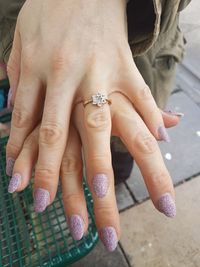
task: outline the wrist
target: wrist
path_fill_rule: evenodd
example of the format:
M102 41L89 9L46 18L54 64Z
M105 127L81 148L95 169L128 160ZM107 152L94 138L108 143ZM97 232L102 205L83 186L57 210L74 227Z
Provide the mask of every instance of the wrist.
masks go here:
M126 10L127 0L92 0L94 1L89 0L90 4L92 3L91 11L93 8L96 9L90 12L94 15L93 19L94 21L101 31L107 32L112 35L116 34L118 37L123 35L128 36L127 29L127 17Z

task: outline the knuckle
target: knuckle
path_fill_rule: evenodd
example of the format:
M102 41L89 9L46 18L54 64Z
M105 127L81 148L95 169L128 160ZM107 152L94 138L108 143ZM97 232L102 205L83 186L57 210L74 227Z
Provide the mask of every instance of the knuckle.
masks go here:
M46 124L48 125L43 125L40 127L39 136L39 143L42 144L54 144L58 143L63 136L63 130L61 126L62 125L54 124Z
M35 172L35 176L40 177L44 179L45 177L45 180L49 178L51 180L49 181L52 185L53 179L52 181L52 177L55 177L57 175L56 170L55 170L51 167L37 167Z
M133 143L134 143L135 148L142 153L147 154L151 154L155 152L157 148L157 143L154 137L149 133L138 132Z
M12 152L12 154L16 154L18 154L21 148L21 147L18 142L18 144L17 144L13 142L13 141L9 139L9 140L6 147L6 152L7 154L11 154L10 152Z
M112 169L111 158L111 154L109 150L108 153L100 154L96 154L98 153L91 155L90 154L87 160L88 162L92 162L92 165L94 169L99 169L100 166L103 166L104 172L108 171Z
M65 73L68 69L72 67L72 55L71 53L67 53L66 48L61 48L61 49L54 51L53 55L52 56L51 62L50 64L51 72L53 75L57 75L59 73Z
M145 84L140 90L139 88L137 95L138 99L144 100L148 100L152 98L152 96L150 88Z
M155 190L159 188L159 190L164 189L168 189L169 185L169 176L167 172L161 171L159 172L155 172L151 174L150 175L148 179Z
M77 206L77 203L81 203L83 202L83 198L81 194L75 193L65 193L65 191L62 195L63 201L65 204L72 203L76 203Z
M104 108L93 109L90 113L89 112L86 116L85 120L86 128L95 128L97 130L102 131L108 128L110 124L110 119L109 115Z
M94 204L94 210L95 216L98 212L98 217L101 218L99 217L106 218L115 218L115 214L116 210L114 208L111 204L107 205L104 204L96 206Z
M30 115L26 110L26 109L18 107L18 105L15 105L14 108L12 115L12 123L15 127L19 128L23 128L28 126L30 124L31 120L32 119Z
M82 169L82 165L79 159L72 155L66 155L68 156L64 157L61 165L61 175L65 175L64 176L71 173L78 172Z

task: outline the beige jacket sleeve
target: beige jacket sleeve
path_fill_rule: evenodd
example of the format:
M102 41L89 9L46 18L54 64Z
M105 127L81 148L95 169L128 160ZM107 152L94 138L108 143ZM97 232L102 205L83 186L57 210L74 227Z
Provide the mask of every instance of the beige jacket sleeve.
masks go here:
M177 18L179 12L185 8L192 0L130 0L127 6L128 28L128 35L129 43L133 48L132 50L135 56L142 54L150 48L158 38L158 35L165 33L170 29Z

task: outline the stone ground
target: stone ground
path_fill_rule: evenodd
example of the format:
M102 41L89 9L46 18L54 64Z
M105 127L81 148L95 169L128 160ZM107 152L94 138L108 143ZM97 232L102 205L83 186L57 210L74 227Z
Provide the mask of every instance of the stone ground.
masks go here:
M200 267L200 219L199 214L200 192L200 166L199 162L200 156L200 73L199 69L200 59L200 0L194 0L182 14L180 20L182 29L188 42L186 56L183 62L178 68L175 89L171 96L168 106L172 110L182 112L186 115L182 118L181 122L176 128L168 130L172 140L169 144L161 142L160 147L166 164L171 174L176 190L177 215L175 219L169 219L155 210L150 200L141 175L136 165L131 175L127 182L116 187L117 200L121 218L122 236L118 247L114 253L108 253L99 242L92 252L82 260L72 265L76 267L82 266L93 267L180 267Z

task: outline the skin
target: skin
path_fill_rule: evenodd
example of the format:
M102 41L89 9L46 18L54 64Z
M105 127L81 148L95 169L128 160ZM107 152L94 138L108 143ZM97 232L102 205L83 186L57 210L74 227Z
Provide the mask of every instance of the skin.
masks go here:
M98 230L106 226L114 226L119 240L120 236L120 225L114 190L114 180L111 161L110 146L110 135L116 135L122 139L140 167L152 200L155 206L158 200L164 193L169 192L174 198L174 191L172 181L163 161L156 139L159 140L158 127L163 126L169 127L178 124L179 118L161 112L158 108L148 87L137 69L133 60L127 37L126 0L63 0L58 3L53 0L33 1L27 0L24 5L18 17L13 46L8 65L8 75L13 92L11 101L14 106L12 118L10 135L7 147L7 156L16 159L13 173L21 173L22 181L17 191L22 191L28 184L33 170L35 166L34 188L44 188L50 192L50 205L54 200L60 175L62 183L63 199L67 216L78 214L83 217L85 233L88 225L87 210L82 187L82 166L81 147L83 147L88 182L93 195L95 218ZM98 198L93 191L92 182L94 175L100 173L108 175L109 185L106 197ZM80 101L90 99L91 95L96 94L97 90L107 95L112 102L110 106L106 103L100 109L89 104L84 108Z

